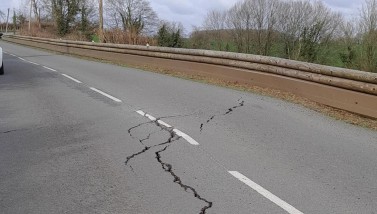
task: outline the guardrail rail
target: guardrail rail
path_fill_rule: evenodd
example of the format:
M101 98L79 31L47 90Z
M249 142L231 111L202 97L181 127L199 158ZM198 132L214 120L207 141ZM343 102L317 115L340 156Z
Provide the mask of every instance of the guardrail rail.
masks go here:
M204 50L168 48L164 47L142 46L119 44L96 43L43 38L22 36L4 35L3 40L20 44L71 54L107 60L113 62L141 66L150 66L173 70L179 72L201 75L216 79L271 88L289 92L312 100L327 105L369 117L377 118L377 74L361 71L327 66L278 58L246 54Z

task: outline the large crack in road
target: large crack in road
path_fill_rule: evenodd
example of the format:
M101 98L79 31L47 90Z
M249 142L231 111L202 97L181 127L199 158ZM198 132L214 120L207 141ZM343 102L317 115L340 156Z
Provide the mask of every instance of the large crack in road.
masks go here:
M162 149L156 152L155 151L156 157L156 158L161 165L163 169L167 172L171 174L171 175L174 179L174 183L176 183L187 192L189 190L191 190L194 195L194 197L208 204L202 208L199 213L201 214L205 214L207 209L211 208L213 203L204 198L199 195L197 191L193 187L183 184L181 178L174 173L172 165L164 162L161 160L161 156L160 154L165 151L170 146L168 145Z
M237 100L238 103L239 104L228 109L227 110L225 113L221 114L213 115L208 119L207 120L205 123L201 123L200 128L200 132L202 132L204 128L204 125L210 123L213 119L214 121L215 117L221 116L225 116L231 113L236 109L244 106L244 100L242 100L242 97Z
M142 150L131 155L126 158L125 165L128 165L128 162L132 159L148 151L150 149L159 146L160 144L152 146L146 146L143 142L149 140L151 136L158 132L153 132L148 134L146 138L142 139L139 139L135 137L132 133L132 130L138 128L139 128L144 125L149 124L155 123L160 128L159 132L167 128L163 127L158 123L154 121L148 121L150 122L145 122L137 125L128 129L128 133L132 139L137 139L144 148ZM130 165L129 165L132 170L133 170L132 166ZM157 121L161 118L159 118L155 120ZM168 131L171 132L173 131ZM166 143L165 141L164 143Z
M151 149L157 147L161 146L166 145L164 148L156 152L155 151L156 156L156 160L160 163L165 172L168 172L173 178L173 182L178 184L187 193L189 189L193 193L194 197L208 204L200 210L199 214L205 214L208 209L212 207L213 203L202 197L198 193L196 189L188 185L184 184L179 176L174 172L171 164L162 161L161 153L167 150L167 149L173 142L177 141L182 138L176 134L173 127L168 128L162 125L158 122L161 118L157 118L153 121L147 122L142 123L128 129L128 132L132 139L137 139L141 143L144 148L140 151L131 155L126 158L125 165L128 165L130 160L140 155L145 153ZM137 138L132 134L132 130L141 127L146 124L150 124L153 123L161 129L158 131L165 131L169 133L169 138L164 142L151 146L146 146L143 141L149 140L151 136L158 132L153 132L148 134L146 138L142 139ZM129 165L132 171L134 171L131 165Z
M152 135L160 131L162 131L164 130L170 133L170 135L175 134L173 131L173 128L168 128L164 126L161 125L158 121L165 118L185 117L191 115L173 115L175 116L170 116L155 118L155 120L142 123L139 124L128 129L128 133L131 138L133 139L137 139L144 148L142 150L127 157L125 163L127 166L129 161L137 156L142 154L146 152L151 148L167 144L169 142L166 142L152 146L149 147L144 144L144 141L149 140ZM159 126L160 130L155 132L149 133L147 137L143 139L136 138L132 133L132 130L139 128L147 124L155 124L158 128ZM132 169L132 167L130 164L130 168Z

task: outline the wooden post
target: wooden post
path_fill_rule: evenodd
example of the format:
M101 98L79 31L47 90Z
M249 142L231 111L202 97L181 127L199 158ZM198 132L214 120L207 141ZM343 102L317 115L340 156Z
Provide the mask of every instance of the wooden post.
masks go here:
M103 25L103 0L99 0L99 39L101 43L104 42L104 38Z
M32 7L32 0L30 0L30 4L29 17L29 21L28 30L30 34L31 28L31 21Z

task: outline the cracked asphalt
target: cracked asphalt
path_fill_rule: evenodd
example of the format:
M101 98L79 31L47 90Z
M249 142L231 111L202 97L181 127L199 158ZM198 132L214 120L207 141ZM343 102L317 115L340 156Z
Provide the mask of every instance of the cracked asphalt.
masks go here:
M199 213L201 214L205 214L207 209L211 208L213 203L202 197L201 197L196 189L190 186L183 183L181 178L174 172L173 167L170 163L163 162L162 157L162 153L165 152L172 143L182 138L174 132L172 128L167 128L158 123L157 120L162 119L158 117L154 124L163 130L169 133L168 139L164 142L156 145L150 146L146 146L143 142L150 139L151 135L156 132L149 133L147 137L143 139L137 139L144 147L144 149L127 157L125 164L127 165L130 160L138 156L147 152L151 147L166 146L160 150L155 152L156 156L156 160L161 164L163 170L164 170L172 175L174 183L177 183L180 187L184 189L185 192L191 191L195 198L197 198L202 201L208 204L202 208ZM127 130L129 134L132 138L136 138L132 134L132 129L139 128L146 123L142 123ZM130 167L132 171L134 171L131 165Z
M234 107L228 109L224 114L216 115L212 115L206 122L206 124L210 123L211 121L215 119L215 117L220 116L225 116L233 112L233 110L238 109L236 108L242 107L244 106L244 102L241 97L238 101L240 103L236 106L232 106ZM200 126L200 132L202 132L204 128L204 123L201 123Z
M5 75L0 77L0 213L201 213L299 213L283 208L285 202L303 213L374 213L377 209L377 133L372 131L340 122L294 104L275 99L185 80L134 69L84 60L20 46L0 41L0 45L4 51ZM231 175L228 171L237 171L267 190L268 194L263 194L260 189L247 185ZM117 103L109 97L91 90L92 86L122 101ZM280 198L283 202L272 200L268 193ZM62 73L79 81L73 81ZM139 109L146 113L140 116Z

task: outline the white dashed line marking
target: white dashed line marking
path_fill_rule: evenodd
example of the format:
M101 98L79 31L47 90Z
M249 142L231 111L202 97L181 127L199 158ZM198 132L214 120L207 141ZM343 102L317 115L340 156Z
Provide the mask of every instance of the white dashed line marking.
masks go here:
M120 102L118 103L122 102L121 100L106 93L102 91L92 87L90 87L90 89L98 93L111 99L116 102Z
M35 65L39 65L40 64L30 61L25 61L27 62Z
M177 129L173 129L174 132L179 136L183 138L189 143L192 145L196 145L194 146L200 145L200 144L188 135L181 131Z
M148 114L145 114L145 118L146 117L152 121L156 121L157 119L154 117Z
M27 60L20 57L16 57L19 59L28 63L29 63L36 65L40 65L38 63L32 62Z
M146 117L152 121L155 122L157 119L154 117L140 110L136 111L136 112L144 117Z
M137 113L144 117L145 115L145 113L143 111L139 110L135 112L137 112Z
M168 128L172 128L172 126L168 124L161 120L157 120L157 121L159 124L164 126Z
M256 191L260 194L274 203L286 211L291 214L303 214L303 213L295 208L291 205L281 199L262 187L251 180L237 171L229 171L229 173L242 182Z
M48 67L46 66L42 66L43 68L56 72L56 70Z
M14 57L16 57L16 55L9 53L8 54Z
M82 83L82 82L70 76L65 74L60 74L63 76L72 80L77 83Z
M191 137L185 133L177 129L173 129L173 132L177 135L183 138L189 143L192 145L201 145ZM168 128L172 128L172 126L168 124L161 120L158 120L154 117L140 110L137 111L137 113L144 117L146 117L152 121L159 123L159 124L164 126Z
M159 123L159 124L168 128L172 128L172 126L168 124L161 120L156 120L158 119L154 117L148 114L147 114L140 110L136 111L136 112L144 117L146 117L152 121L155 122Z

